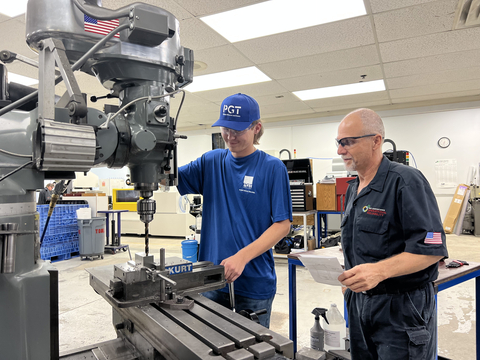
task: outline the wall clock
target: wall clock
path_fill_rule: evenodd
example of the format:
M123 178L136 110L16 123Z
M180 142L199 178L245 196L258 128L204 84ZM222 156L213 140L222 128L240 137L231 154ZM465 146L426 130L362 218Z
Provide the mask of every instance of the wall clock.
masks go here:
M451 143L450 139L447 137L441 137L438 141L438 146L441 148L447 148Z

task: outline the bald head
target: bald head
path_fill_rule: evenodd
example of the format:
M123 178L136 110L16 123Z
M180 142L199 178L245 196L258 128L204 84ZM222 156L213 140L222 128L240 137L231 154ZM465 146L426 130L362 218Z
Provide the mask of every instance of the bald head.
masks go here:
M380 117L377 113L370 109L364 108L356 109L347 115L346 115L342 122L346 120L354 121L360 121L360 126L362 130L363 134L380 134L382 137L382 139L385 139L385 131L382 119Z
M343 159L347 170L352 171L357 171L360 177L366 178L369 174L374 174L383 159L382 148L385 132L382 120L375 112L369 109L361 108L350 113L343 119L339 125L337 135L337 143L338 145L337 152Z

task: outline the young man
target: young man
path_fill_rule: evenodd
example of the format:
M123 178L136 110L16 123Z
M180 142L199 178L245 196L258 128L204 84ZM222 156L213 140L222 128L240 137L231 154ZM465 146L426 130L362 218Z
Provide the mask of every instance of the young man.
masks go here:
M210 151L191 163L180 168L178 189L181 194L203 194L202 234L198 261L208 261L225 266L225 278L230 283L234 282L235 304L236 311L249 310L256 312L263 309L267 309L267 314L258 316L260 322L264 327L269 327L271 307L276 290L276 278L273 255L271 248L289 232L292 219L292 209L288 174L285 166L280 160L254 148L263 133L258 103L248 95L238 93L228 97L222 103L219 120L211 126L220 126L222 135L228 148ZM230 307L228 288L204 293L205 296L225 306Z
M51 199L52 192L54 187L54 184L52 183L48 183L45 188L40 191L37 204L40 205L45 204L49 204Z
M401 164L391 162L382 154L382 146L385 135L382 119L370 109L359 109L347 115L339 125L337 139L338 153L343 158L346 169L358 171L358 178L351 181L347 190L345 215L342 221L342 244L345 260L345 272L338 278L347 288L344 294L347 303L351 351L352 359L370 360L377 359L434 359L437 347L435 298L433 282L438 277L438 261L447 255L444 233L436 200L429 184L420 171Z

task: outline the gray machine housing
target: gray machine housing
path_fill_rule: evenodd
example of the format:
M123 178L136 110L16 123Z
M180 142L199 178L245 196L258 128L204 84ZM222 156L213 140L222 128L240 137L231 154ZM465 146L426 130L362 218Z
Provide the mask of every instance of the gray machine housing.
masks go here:
M8 83L6 68L0 64L0 145L0 201L0 357L11 360L46 360L59 358L58 291L58 273L52 265L40 259L39 215L36 211L35 190L43 187L44 179L72 179L75 171L87 171L96 165L114 168L129 167L132 183L141 196L136 208L141 220L147 224L153 219L155 203L151 196L162 180L173 186L177 178L176 151L177 141L176 120L170 113L170 100L193 80L193 51L180 45L178 20L169 12L151 5L138 3L116 10L102 9L100 0L28 0L26 17L26 43L39 54L39 90L28 89L20 96L14 96L14 84ZM136 255L134 263L90 269L90 284L113 307L113 323L118 335L118 339L60 355L62 359L139 359L144 360L173 359L276 359L293 358L293 342L197 294L202 291L224 287L223 267L196 263L192 272L172 275L165 266L164 253L160 255L161 262L156 264L146 242L146 253ZM89 107L73 75L76 70L95 76L112 96L119 99L119 111L106 113ZM119 18L119 26L106 36L84 31L84 16L107 21ZM61 98L55 97L55 85L61 81L65 83L67 90ZM38 105L26 112L10 111L38 101ZM0 60L11 61L9 52L1 52Z

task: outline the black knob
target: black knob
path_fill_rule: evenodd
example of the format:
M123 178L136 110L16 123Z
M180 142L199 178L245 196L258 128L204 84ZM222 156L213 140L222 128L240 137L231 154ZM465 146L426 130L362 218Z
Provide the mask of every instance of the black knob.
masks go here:
M163 105L159 106L157 106L154 111L155 116L161 118L166 116L167 114L167 108Z
M184 57L180 55L181 56L177 56L176 60L177 64L182 65L184 65Z

